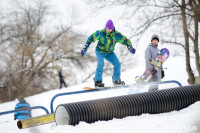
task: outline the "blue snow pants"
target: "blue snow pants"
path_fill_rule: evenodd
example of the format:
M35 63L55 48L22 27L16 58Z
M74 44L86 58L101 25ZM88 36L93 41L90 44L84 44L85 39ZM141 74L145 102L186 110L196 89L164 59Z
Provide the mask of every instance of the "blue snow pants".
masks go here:
M107 54L106 54L96 51L97 65L96 73L95 74L95 79L93 80L98 81L102 81L103 70L104 66L104 58L108 61L114 66L113 77L112 76L113 81L115 81L120 80L121 70L121 65L115 53L114 52Z

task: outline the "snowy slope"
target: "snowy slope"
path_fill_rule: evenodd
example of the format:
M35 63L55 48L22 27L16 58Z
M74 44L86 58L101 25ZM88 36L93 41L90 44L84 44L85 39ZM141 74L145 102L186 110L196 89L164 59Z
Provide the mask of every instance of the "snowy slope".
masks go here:
M78 125L74 126L57 126L53 123L41 126L21 130L17 129L16 121L13 120L13 114L8 115L0 116L0 133L3 132L11 133L16 132L23 132L27 133L31 132L35 133L39 132L43 132L58 133L65 131L66 132L77 133L84 132L82 133L103 132L118 132L116 133L126 132L130 133L132 132L145 133L149 131L156 133L168 133L170 130L170 133L187 133L190 131L192 132L198 130L199 121L200 119L199 115L200 111L200 102L196 102L196 103L187 108L180 111L175 111L168 113L158 114L156 115L144 114L140 116L132 116L121 119L114 119L107 122L103 121L96 122L92 124L89 124L82 122ZM66 103L102 98L128 94L129 89L121 89L119 90L114 90L103 92L97 92L79 95L74 95L62 97L56 99L54 105L55 110L56 106L62 103ZM32 106L40 105L45 107L50 111L50 101L53 96L59 93L66 92L81 90L85 86L93 86L93 81L87 83L74 86L60 90L58 89L33 96L25 98ZM171 62L177 61L184 63L184 58L178 57L169 59L169 63L164 66L168 67L165 80L172 79L176 78L177 80L181 81L181 83L187 85L186 81L187 77L185 77L184 68L179 69ZM129 71L122 73L122 77L127 83L131 83L133 78L132 75L136 75L145 68L139 67ZM17 102L18 101L14 101L0 104L1 111L12 110ZM33 110L33 116L43 115L45 112L42 110ZM176 84L172 84L168 85L162 85L161 89L165 88L176 87ZM111 77L107 77L105 80L107 85L111 84ZM169 75L175 71L169 68L175 68L178 75L174 76ZM140 91L147 91L147 87Z

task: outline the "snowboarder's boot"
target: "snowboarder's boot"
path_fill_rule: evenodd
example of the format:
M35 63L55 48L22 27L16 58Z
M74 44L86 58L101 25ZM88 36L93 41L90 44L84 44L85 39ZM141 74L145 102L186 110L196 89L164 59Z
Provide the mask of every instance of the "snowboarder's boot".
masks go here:
M104 87L104 83L101 82L103 81L95 81L95 87Z
M121 85L125 85L125 82L120 80L116 80L118 81L113 81L113 85L116 86Z

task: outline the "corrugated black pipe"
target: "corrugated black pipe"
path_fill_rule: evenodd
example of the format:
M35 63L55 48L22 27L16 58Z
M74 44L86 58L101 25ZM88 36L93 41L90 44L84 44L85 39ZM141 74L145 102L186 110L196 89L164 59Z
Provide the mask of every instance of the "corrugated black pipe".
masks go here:
M59 105L56 109L55 118L57 125L61 125L65 124L74 125L78 124L80 121L84 121L90 123L100 120L110 120L114 118L122 118L128 116L140 115L143 113L147 113L154 114L172 111L175 110L179 110L187 107L195 102L200 100L200 85L190 85L192 86L187 86L169 89L164 90L160 90L152 92L141 93L129 95L114 97L87 101L74 103L64 104Z

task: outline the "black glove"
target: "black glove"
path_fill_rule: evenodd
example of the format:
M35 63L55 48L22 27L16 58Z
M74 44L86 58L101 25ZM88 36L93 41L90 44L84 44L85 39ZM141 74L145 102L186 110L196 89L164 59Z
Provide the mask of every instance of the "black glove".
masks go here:
M152 72L151 73L154 75L154 74L158 72L154 69L150 71Z
M165 76L164 71L161 71L161 78L163 79Z

